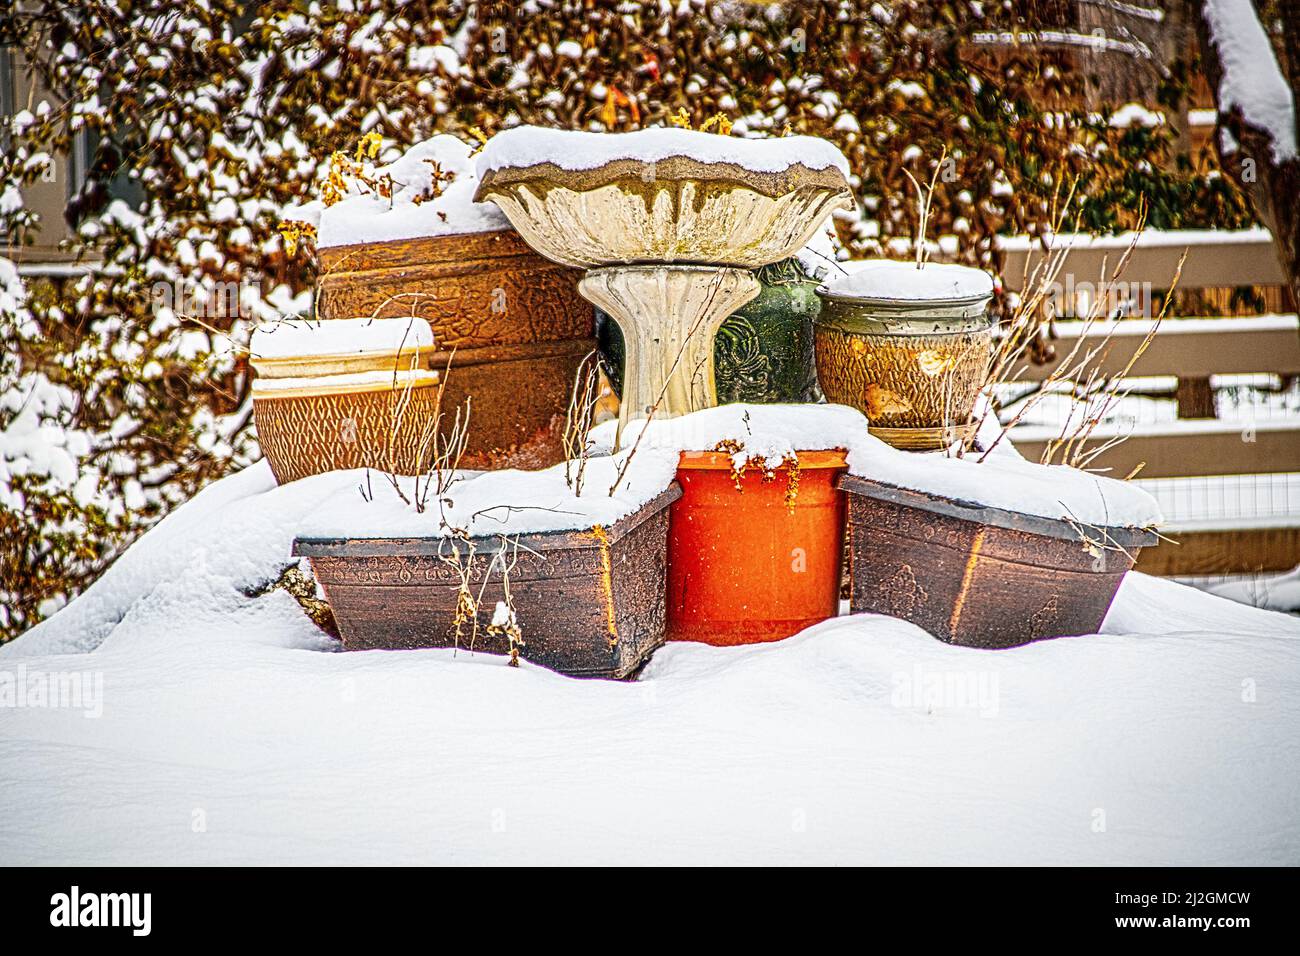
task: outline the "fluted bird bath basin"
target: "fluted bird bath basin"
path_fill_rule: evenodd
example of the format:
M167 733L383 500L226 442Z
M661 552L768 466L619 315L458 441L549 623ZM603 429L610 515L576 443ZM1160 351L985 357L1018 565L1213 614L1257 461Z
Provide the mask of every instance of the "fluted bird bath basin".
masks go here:
M619 429L639 418L677 416L717 405L713 363L713 336L726 317L758 294L760 286L752 270L799 251L835 208L851 203L845 158L828 141L800 136L756 140L674 128L656 128L618 135L519 127L496 135L480 153L478 201L493 199L530 246L549 259L588 270L579 285L580 293L617 320L625 338L625 370Z

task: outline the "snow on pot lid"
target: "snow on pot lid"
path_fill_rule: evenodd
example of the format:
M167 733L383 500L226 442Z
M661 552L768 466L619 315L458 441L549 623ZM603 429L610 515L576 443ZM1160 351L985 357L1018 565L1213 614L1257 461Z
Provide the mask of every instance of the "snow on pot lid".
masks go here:
M879 259L844 263L845 272L827 280L817 291L824 297L897 307L916 303L952 305L965 304L984 306L993 293L993 278L983 270L955 264L930 262L918 269L914 261L900 261Z
M268 386L267 380L366 373L385 373L391 379L395 372L415 369L433 355L435 344L433 332L427 321L420 318L397 318L385 319L357 318L342 320L286 320L254 331L250 345L250 362L259 374L254 385Z

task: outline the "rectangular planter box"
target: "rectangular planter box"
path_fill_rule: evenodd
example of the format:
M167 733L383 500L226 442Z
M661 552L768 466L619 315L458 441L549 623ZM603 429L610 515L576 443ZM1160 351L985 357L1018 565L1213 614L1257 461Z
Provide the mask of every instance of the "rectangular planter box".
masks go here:
M1094 633L1099 629L1125 573L1130 570L1140 548L1158 540L1155 532L1113 527L1102 530L1123 549L1090 553L1070 522L1017 513L931 495L846 475L839 484L848 495L852 611L882 613L911 621L945 642L972 647L1005 648L1044 638Z
M664 640L666 559L669 507L682 493L675 485L606 531L570 531L516 536L506 548L516 563L510 575L510 588L523 642L519 655L532 662L570 676L623 678L631 675ZM493 570L478 606L478 635L469 647L470 624L464 625L459 643L453 625L461 578L458 570L442 559L457 552L470 569L470 587L475 596L502 541L498 538L475 538L472 558L464 541L438 538L354 538L346 539L296 539L293 553L308 557L335 616L346 650L451 647L507 655L509 640L486 633L497 601L504 597L499 570Z

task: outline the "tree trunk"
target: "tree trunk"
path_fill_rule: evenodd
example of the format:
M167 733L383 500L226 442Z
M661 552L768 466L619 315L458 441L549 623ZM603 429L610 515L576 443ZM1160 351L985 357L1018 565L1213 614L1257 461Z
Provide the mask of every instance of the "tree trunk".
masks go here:
M1246 122L1240 109L1221 101L1220 94L1225 68L1213 39L1203 0L1188 0L1196 27L1206 75L1214 92L1219 116L1215 143L1221 162L1250 198L1260 219L1269 229L1293 299L1300 301L1300 189L1300 158L1293 156L1279 161L1274 158L1272 132ZM1300 0L1280 0L1286 59L1280 66L1293 94L1292 110L1300 99L1300 62L1296 53L1300 48ZM1225 142L1224 130L1230 135L1230 141Z

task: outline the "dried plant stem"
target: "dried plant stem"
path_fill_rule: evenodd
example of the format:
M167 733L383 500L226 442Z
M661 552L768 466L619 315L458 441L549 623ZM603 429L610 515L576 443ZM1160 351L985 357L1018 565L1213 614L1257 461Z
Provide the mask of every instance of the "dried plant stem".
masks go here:
M975 432L982 432L988 415L994 411L995 403L991 400L994 386L1015 380L1023 371L1021 359L1032 342L1039 337L1045 324L1043 317L1044 306L1069 253L1070 242L1058 249L1046 244L1046 255L1030 269L1031 258L1027 255L1021 284L1022 294L1009 322L1004 323L981 387L981 392L989 397L977 421ZM1051 235L1059 235L1068 215L1077 187L1077 181L1073 181L1062 203L1059 184L1053 199ZM1000 442L1010 426L1005 426L989 447L983 450L985 456Z
M946 156L946 145L942 151L928 186L923 186L910 171L904 168L903 171L916 189L919 218L917 234L915 259L917 270L923 269L928 256L928 249L925 244L933 196Z
M484 586L495 567L500 577L504 604L507 612L505 621L500 622L493 620L488 629L490 635L504 637L507 641L509 657L509 665L517 667L519 660L519 650L525 643L522 636L522 630L519 624L511 590L511 576L518 562L518 542L503 535L499 539L498 549L485 572Z
M1113 437L1097 447L1085 452L1085 448L1095 429L1132 390L1131 371L1137 362L1150 346L1172 302L1172 291L1177 287L1186 257L1185 251L1177 265L1170 289L1171 295L1166 296L1160 312L1126 364L1105 386L1097 389L1089 388L1084 392L1087 397L1080 425L1057 441L1048 445L1044 452L1045 463L1050 463L1056 450L1061 449L1063 462L1074 467L1085 468L1101 454L1126 440L1127 435ZM1093 385L1099 370L1095 368L1089 373L1088 386ZM1107 334L1107 341L1113 332L1113 327Z
M1108 260L1103 259L1097 294L1088 304L1088 312L1079 322L1078 334L1070 351L1059 361L1038 388L1022 398L1015 414L1002 426L996 439L983 451L979 461L984 461L999 443L1047 395L1053 393L1060 384L1071 382L1087 396L1103 395L1101 404L1095 406L1090 396L1085 403L1081 420L1075 423L1073 412L1064 424L1061 436L1046 446L1041 463L1051 464L1063 449L1062 462L1079 466L1085 461L1077 451L1105 414L1129 392L1119 385L1149 345L1171 299L1167 297L1159 317L1123 370L1117 376L1103 376L1102 370L1117 327L1114 321L1106 323L1106 331L1098 340L1091 337L1092 330L1110 302L1117 283L1129 265L1146 220L1147 208L1143 200L1138 209L1138 226L1113 270L1108 270ZM1045 267L1003 334L985 382L985 389L1015 381L1024 368L1018 364L1027 347L1041 331L1044 324L1041 313L1068 254L1068 245L1065 251L1048 250ZM1183 266L1180 260L1171 288L1176 286Z
M445 391L455 354L453 349L438 382L434 413L422 428L420 447L421 458L428 454L429 464L424 476L416 476L415 483L416 510L419 514L427 510L429 497L433 496L439 507L440 527L445 530L450 527L446 517L447 493L459 479L460 464L467 445L471 407L471 398L467 396L463 409L458 406L450 430L443 431Z
M459 545L453 544L449 555L444 550L444 545L451 539L443 538L439 545L439 560L453 570L457 577L457 603L449 629L453 636L453 647L458 649L467 623L471 628L469 646L472 650L478 627L478 601L470 585L475 549L474 541L466 535L460 535L456 538L465 545L465 553L463 557Z
M582 496L590 445L588 438L599 397L598 390L598 373L593 352L588 353L579 364L566 414L562 437L562 444L565 457L565 482L577 497Z

